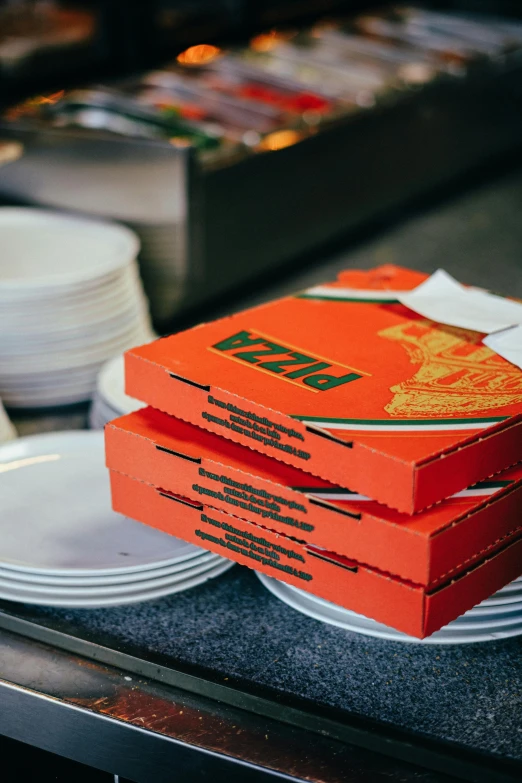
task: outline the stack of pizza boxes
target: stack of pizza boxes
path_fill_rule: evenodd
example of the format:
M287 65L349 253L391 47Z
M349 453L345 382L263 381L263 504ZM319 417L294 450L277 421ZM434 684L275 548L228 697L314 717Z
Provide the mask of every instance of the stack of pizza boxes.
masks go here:
M393 292L412 290L426 276L393 266L363 272L345 272L335 281L180 333L130 351L126 356L126 392L151 406L113 421L106 428L106 452L115 510L413 636L425 638L522 574L522 371L484 346L479 333L433 323L400 304Z

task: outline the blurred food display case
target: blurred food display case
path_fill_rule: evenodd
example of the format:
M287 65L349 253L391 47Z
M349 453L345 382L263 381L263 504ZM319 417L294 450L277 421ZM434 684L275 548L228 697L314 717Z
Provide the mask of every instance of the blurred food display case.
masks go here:
M184 48L200 40L213 40L219 36L232 37L240 32L244 23L243 0L153 0L148 6L148 10L146 27L136 31L137 38L141 40L145 54L150 59L157 59L158 54L167 56L177 49Z
M252 37L247 45L225 46L203 42L184 49L173 62L128 78L45 94L11 105L2 114L0 137L22 144L21 155L0 167L0 195L4 200L56 207L113 219L130 225L141 237L141 271L157 325L166 325L180 312L259 276L444 183L497 154L513 149L520 143L522 124L521 101L522 23L511 20L403 7L340 18L328 17L304 28L274 28Z
M108 64L115 53L115 41L110 38L110 19L113 11L111 2L106 5L101 2L83 2L79 0L67 0L63 2L52 0L0 0L0 96L4 101L6 96L19 96L26 90L51 84L56 80L63 81L81 73Z

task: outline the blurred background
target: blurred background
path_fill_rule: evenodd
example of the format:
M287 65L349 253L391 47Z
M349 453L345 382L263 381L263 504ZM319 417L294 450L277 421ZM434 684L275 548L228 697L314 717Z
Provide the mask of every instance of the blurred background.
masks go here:
M140 269L155 324L162 332L198 317L201 311L245 284L273 282L273 272L327 257L335 246L344 248L369 222L398 220L401 211L487 164L499 170L502 156L514 155L520 138L521 100L522 9L517 1L459 0L404 5L328 0L155 0L151 2L64 2L4 0L0 3L0 137L5 144L0 177L0 197L3 204L30 204L123 222L136 232L141 242Z
M522 7L514 0L457 0L404 5L346 0L205 0L100 1L0 0L0 242L9 260L0 269L0 398L25 433L33 426L25 410L49 410L74 405L90 406L90 423L94 428L133 405L123 394L122 366L117 357L131 345L335 276L340 268L395 263L431 271L442 265L460 279L522 296L520 211L522 184L519 168L522 127Z
M0 273L0 396L9 410L39 409L90 402L96 395L98 373L106 361L133 344L336 275L343 267L396 263L432 271L442 265L461 279L521 295L519 212L522 188L519 169L522 122L522 7L514 0L454 0L407 5L344 0L154 0L150 2L98 1L0 0L0 221L4 247L19 263ZM127 228L125 259L113 266L104 234L104 221ZM90 419L97 427L107 418L106 392ZM70 267L70 279L57 283L58 257Z

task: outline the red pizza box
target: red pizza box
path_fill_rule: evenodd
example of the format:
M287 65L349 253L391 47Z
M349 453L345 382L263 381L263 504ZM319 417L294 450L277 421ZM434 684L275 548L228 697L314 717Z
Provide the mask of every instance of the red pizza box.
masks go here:
M147 408L109 422L105 429L106 459L109 468L268 528L356 560L422 585L431 587L463 571L522 532L522 465L504 471L491 481L478 484L416 515L406 515L259 453L151 408Z
M432 590L321 549L295 540L262 527L176 495L111 470L111 485L113 508L129 517L217 553L321 597L419 638L428 636L520 575L522 551L522 537L517 538L489 557L482 560L456 578L451 579Z
M394 300L398 290L411 290L426 276L396 267L386 267L365 272L346 272L336 281L180 333L132 350L126 354L126 393L161 410L330 481L350 488L406 513L415 513L522 460L522 371L481 344L482 334L435 323L420 317Z

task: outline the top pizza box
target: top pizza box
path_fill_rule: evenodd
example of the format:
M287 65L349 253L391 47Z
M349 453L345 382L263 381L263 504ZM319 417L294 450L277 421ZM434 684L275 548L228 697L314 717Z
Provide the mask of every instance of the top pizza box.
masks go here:
M522 460L522 371L482 345L482 334L444 325L422 318L396 301L394 292L414 289L427 276L410 270L387 266L368 271L344 272L338 280L135 348L126 354L126 393L163 411L409 514L421 510Z

